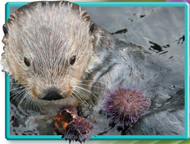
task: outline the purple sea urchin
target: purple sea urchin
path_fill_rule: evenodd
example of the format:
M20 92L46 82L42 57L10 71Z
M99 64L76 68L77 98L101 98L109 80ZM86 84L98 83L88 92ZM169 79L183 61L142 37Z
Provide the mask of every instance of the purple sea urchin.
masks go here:
M122 87L124 88L119 87L118 89L111 91L110 91L105 99L105 104L104 106L108 116L109 120L113 120L116 123L122 123L122 126L128 125L130 126L136 122L139 118L139 116L149 109L150 103L143 93L141 91L133 89L126 88Z
M89 140L90 138L89 132L90 134L90 132L94 127L90 122L83 118L78 116L78 117L75 118L74 121L73 121L67 126L65 131L64 132L64 137L70 141L73 140L74 142L74 140L78 141L82 143L83 142L85 142L85 140Z
M90 122L83 118L77 115L77 111L76 107L72 106L60 106L62 107L58 107L58 113L53 120L54 120L54 123L55 129L57 133L62 135L62 137L71 142L73 140L78 141L81 143L85 141L86 140L90 140L90 131L95 127Z

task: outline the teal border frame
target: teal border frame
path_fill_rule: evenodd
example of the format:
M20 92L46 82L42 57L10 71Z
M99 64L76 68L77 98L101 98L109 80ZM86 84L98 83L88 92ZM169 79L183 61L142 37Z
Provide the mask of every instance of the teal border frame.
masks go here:
M184 7L185 9L184 13L185 15L185 135L109 135L91 136L91 140L187 140L189 137L189 4L185 2L134 2L82 2L74 2L76 3L83 7L148 7L152 6L157 7ZM7 74L5 73L5 138L8 140L65 140L59 135L10 135L10 76L6 76ZM7 21L10 15L10 7L19 7L24 5L28 3L29 2L7 2L5 6L5 22Z

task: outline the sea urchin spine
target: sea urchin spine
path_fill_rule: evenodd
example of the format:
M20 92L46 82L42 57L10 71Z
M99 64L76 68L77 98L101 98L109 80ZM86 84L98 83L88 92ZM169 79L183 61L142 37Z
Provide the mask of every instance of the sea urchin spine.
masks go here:
M150 103L149 101L142 92L138 90L127 88L122 87L124 88L119 87L118 89L108 92L108 94L106 98L105 99L105 104L104 106L108 116L109 120L113 120L116 123L122 123L123 128L126 125L130 126L135 123L144 112L149 109Z

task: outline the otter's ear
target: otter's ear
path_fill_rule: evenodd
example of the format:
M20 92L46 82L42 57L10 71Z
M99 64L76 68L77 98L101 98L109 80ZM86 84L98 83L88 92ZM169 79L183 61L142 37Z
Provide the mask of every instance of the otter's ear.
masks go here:
M91 21L89 25L89 30L91 33L95 32L97 28L96 24L92 21Z
M2 41L5 45L3 48L4 51L1 55L1 61L0 62L3 67L3 71L2 69L3 72L7 72L7 77L8 75L12 75L12 73L8 62L7 53L8 49L6 44L7 44L6 40L7 42L7 36L5 36L4 37ZM5 35L9 34L8 33L8 28L7 24L4 24L3 27L3 31Z
M8 34L8 27L5 23L3 26L3 31L5 35Z

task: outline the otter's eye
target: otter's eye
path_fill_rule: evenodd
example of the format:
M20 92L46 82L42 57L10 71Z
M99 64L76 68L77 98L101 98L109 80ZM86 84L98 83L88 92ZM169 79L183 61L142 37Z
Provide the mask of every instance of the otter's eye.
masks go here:
M71 57L70 60L70 64L73 65L75 63L76 57L75 55Z
M3 31L5 35L8 33L8 27L5 23L3 26Z
M95 28L95 23L94 22L90 22L89 27L90 32L93 32Z
M25 65L29 67L30 65L30 61L25 57L24 56L24 61Z

